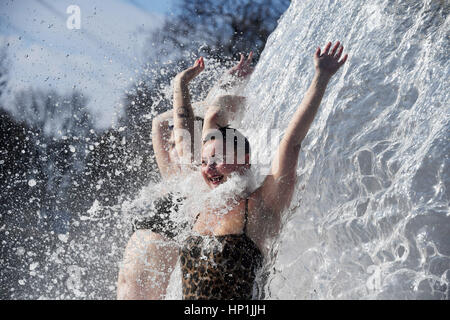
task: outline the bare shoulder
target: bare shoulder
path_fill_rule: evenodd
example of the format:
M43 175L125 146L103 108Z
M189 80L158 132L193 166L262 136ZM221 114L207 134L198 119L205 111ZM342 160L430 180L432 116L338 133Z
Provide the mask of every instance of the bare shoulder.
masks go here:
M262 252L265 252L267 240L278 235L280 224L280 215L272 210L272 209L266 206L263 200L261 188L259 188L253 192L249 198L248 205L248 211L247 234L255 243L259 247Z

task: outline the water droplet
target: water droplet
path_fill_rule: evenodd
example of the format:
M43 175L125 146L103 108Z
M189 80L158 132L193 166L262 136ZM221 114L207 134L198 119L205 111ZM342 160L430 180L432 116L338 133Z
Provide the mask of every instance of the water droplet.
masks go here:
M58 237L59 240L65 243L67 243L69 236L68 234L59 234Z
M34 270L38 267L39 263L37 262L33 262L35 263L30 264L29 268L31 272L32 271Z

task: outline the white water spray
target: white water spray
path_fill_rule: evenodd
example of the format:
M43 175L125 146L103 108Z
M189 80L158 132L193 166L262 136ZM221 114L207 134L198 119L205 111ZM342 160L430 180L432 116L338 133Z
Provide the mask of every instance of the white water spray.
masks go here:
M448 299L450 274L449 159L449 120L448 95L449 63L448 56L449 4L444 1L294 1L271 36L247 89L250 102L243 124L247 129L253 149L263 149L267 141L250 132L262 123L285 129L313 76L313 54L318 45L322 47L329 41L341 40L350 59L333 78L312 127L303 143L299 162L297 191L290 210L285 217L285 226L273 252L277 252L267 290L271 299Z

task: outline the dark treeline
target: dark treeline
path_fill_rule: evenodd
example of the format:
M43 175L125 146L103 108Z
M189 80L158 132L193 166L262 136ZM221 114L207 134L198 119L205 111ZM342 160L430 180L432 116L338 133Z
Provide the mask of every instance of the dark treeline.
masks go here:
M86 109L89 99L80 91L62 95L54 91L31 89L15 93L12 106L0 106L0 240L1 244L0 299L35 298L42 296L55 297L64 293L72 298L65 273L58 275L58 266L48 260L63 246L65 264L91 264L85 268L91 280L84 289L92 294L85 298L114 298L114 291L110 287L115 276L123 245L127 239L126 230L122 232L121 243L115 243L120 249L109 257L110 243L89 242L97 230L90 221L84 222L79 218L97 201L101 206L115 206L132 197L147 183L160 179L154 159L151 141L151 117L171 107L170 97L162 92L161 88L167 85L177 72L193 62L192 56L204 55L225 64L242 52L254 51L257 59L277 21L290 3L286 0L258 1L214 1L184 0L170 19L148 38L149 63L142 68L159 71L145 74L124 94L124 115L115 127L101 132L96 131L91 115ZM95 263L79 253L67 243L57 238L60 234L104 248L93 252L100 257ZM0 53L0 97L5 94L8 76L7 50ZM48 286L48 280L33 274L34 263L39 263L42 273L54 273L57 283ZM162 61L155 61L155 57L165 57ZM207 85L197 89L205 92Z
M198 52L199 48L202 53L220 60L232 56L236 57L238 53L254 51L256 60L263 49L268 37L275 28L278 20L291 2L287 0L227 0L223 1L207 0L200 1L196 0L181 0L174 19L167 20L160 30L152 34L148 43L157 47L163 57L172 57L179 52Z
M174 16L167 20L160 28L149 35L146 44L146 52L149 52L148 62L144 69L143 75L136 83L135 90L131 92L128 98L135 105L126 104L126 116L135 118L138 130L146 133L147 125L140 123L142 111L148 110L148 103L152 103L156 112L167 110L171 105L170 96L161 93L161 88L167 86L177 73L191 65L200 56L217 62L224 67L230 67L233 62L239 60L239 53L249 54L250 50L254 52L253 59L256 64L265 46L267 40L270 34L275 28L279 19L290 4L290 0L227 0L223 1L205 0L180 0ZM204 98L214 81L198 82L191 90L191 94L199 99Z

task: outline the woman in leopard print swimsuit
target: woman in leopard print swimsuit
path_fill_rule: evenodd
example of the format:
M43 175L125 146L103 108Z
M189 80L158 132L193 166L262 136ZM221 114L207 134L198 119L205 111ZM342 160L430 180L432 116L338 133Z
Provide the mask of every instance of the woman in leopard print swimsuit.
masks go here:
M169 193L154 201L144 209L146 214L133 222L133 233L125 249L123 262L119 272L117 287L117 299L160 299L164 298L171 273L175 266L178 256L178 247L173 240L187 225L171 219L171 213L178 211L184 200L182 196ZM182 175L192 170L190 165L186 166L182 165L190 162L184 152L187 143L191 142L177 136L177 132L188 132L191 137L196 137L195 127L199 124L203 127L203 119L195 115L191 103L188 84L203 71L204 67L203 57L195 61L194 65L178 74L173 81L173 109L160 114L153 119L152 126L152 143L156 161L163 180ZM246 60L241 55L241 61L225 73L218 85L221 88L229 88L241 83L243 78L249 75L253 69L250 67L252 56L251 52ZM239 103L243 97L228 95L216 97L214 103L218 105L225 103L229 105ZM168 125L173 119L173 126ZM211 90L208 96L212 94L215 90ZM206 102L199 104L200 108ZM191 157L191 161L196 157Z
M315 76L303 100L291 120L276 152L270 173L259 187L248 196L243 197L225 213L218 214L215 209L207 208L198 214L193 229L194 235L188 238L180 252L182 271L183 299L247 299L256 298L253 289L257 272L261 265L266 241L278 234L282 212L289 207L296 182L296 172L301 143L306 135L313 120L330 79L345 62L347 55L341 60L343 48L338 41L331 50L331 41L326 45L323 54L318 47L314 56ZM227 181L234 173L243 174L250 168L250 146L247 139L235 129L226 127L229 122L228 117L233 114L222 106L210 106L206 114L203 129L202 162L201 173L206 184L212 189Z
M260 251L253 241L246 236L247 212L248 201L246 201L245 222L244 230L242 234L231 234L214 237L218 241L211 242L211 237L195 236L188 237L180 253L180 259L182 272L183 296L185 300L200 299L228 300L232 299L247 300L252 298L253 292L253 287L258 269L262 266L263 261L263 257Z

